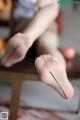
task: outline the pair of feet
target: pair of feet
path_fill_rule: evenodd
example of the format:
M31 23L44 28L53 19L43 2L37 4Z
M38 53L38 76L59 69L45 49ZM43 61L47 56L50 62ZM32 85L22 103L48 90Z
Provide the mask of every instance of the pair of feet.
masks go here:
M58 55L57 53L54 55L47 54L39 56L35 61L35 63L36 69L38 73L41 80L52 87L57 90L59 94L65 98L69 98L73 96L74 91L72 87L72 86L68 80L66 73L66 69L63 61L62 63L61 60L57 57ZM21 34L17 35L16 37L16 35L12 38L10 40L7 44L4 50L0 53L1 58L1 64L4 66L9 67L14 64L20 61L25 57L26 53L26 51L29 51L25 49L27 45L29 49L28 42L30 41L24 42L25 39ZM2 54L3 52L3 55L1 55ZM19 47L16 47L17 46Z

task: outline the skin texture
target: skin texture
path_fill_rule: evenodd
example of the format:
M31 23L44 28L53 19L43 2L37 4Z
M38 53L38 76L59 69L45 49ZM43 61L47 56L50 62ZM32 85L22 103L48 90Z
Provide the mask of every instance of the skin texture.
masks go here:
M41 5L42 3L39 4L39 8L36 14L33 18L33 19L30 23L26 29L23 33L18 33L11 38L8 42L5 48L1 51L3 54L1 58L1 64L4 66L9 67L18 62L22 60L23 60L26 55L28 51L36 40L36 47L37 53L39 57L37 59L36 57L35 63L36 69L38 73L41 80L52 87L57 90L59 94L65 98L69 98L73 96L74 91L67 77L66 72L66 65L63 57L59 52L57 49L58 44L58 40L57 33L54 26L52 27L53 24L52 24L56 17L57 17L59 8L58 9L58 5L56 1L57 0L54 0L54 2L52 4L44 6L45 5ZM57 81L57 82L55 81L56 79ZM54 78L55 76L55 80Z
M36 48L37 54L40 56L35 60L35 64L36 68L41 80L49 85L58 91L59 94L65 98L71 98L74 93L74 91L71 84L68 79L67 77L66 70L66 64L64 58L60 52L59 52L57 48L58 44L58 37L56 29L54 31L54 28L52 24L51 25L47 30L39 39L36 43ZM56 78L56 82L55 80Z

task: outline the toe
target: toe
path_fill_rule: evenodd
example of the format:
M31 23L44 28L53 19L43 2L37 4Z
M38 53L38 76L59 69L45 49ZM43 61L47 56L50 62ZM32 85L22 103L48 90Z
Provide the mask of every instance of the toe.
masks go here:
M42 71L43 71L44 67L44 62L42 58L43 57L38 57L37 59L36 57L35 64L36 68L39 73Z

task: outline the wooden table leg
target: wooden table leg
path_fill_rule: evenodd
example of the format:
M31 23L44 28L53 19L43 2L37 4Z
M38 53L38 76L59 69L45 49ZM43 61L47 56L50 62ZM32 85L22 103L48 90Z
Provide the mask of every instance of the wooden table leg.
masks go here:
M19 103L20 96L21 90L22 81L20 80L13 80L12 83L12 93L11 100L10 113L10 119L8 120L17 120L18 107Z

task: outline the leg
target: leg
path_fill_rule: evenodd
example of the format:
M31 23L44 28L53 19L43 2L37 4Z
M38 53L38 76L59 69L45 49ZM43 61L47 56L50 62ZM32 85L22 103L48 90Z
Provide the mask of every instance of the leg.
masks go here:
M60 94L61 95L66 98L70 98L73 94L73 89L69 81L68 80L66 73L66 65L63 57L60 53L56 48L57 47L58 39L56 31L55 31L51 28L49 28L40 38L37 42L36 45L37 43L36 47L38 55L41 55L36 59L35 64L36 68L38 73L39 73L40 79L49 85L55 88Z

